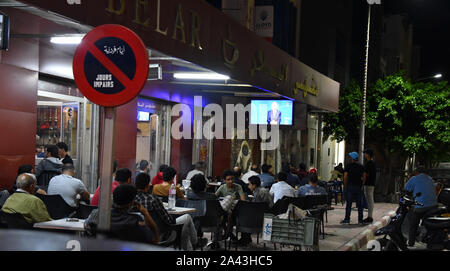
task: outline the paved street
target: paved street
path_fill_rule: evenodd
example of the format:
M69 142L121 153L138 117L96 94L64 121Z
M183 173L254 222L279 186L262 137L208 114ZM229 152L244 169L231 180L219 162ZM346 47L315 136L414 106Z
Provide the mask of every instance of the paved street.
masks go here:
M345 207L340 204L336 205L331 206L335 209L328 212L328 221L325 225L325 240L321 233L319 241L319 251L335 251L342 250L345 245L353 239L357 238L362 233L371 227L371 225L361 226L357 225L357 210L353 207L351 218L351 225L341 225L340 222L344 217L345 213ZM396 210L397 206L396 204L386 203L375 203L374 216L374 223L381 220L385 216L387 216L389 212ZM272 242L266 242L266 245L264 249L264 243L260 237L259 244L257 244L256 235L253 235L253 243L247 247L238 247L238 250L245 251L275 250ZM286 251L294 250L294 246L282 246L281 250ZM364 210L364 217L367 217L367 210ZM280 245L276 245L277 250L280 250ZM210 234L205 234L205 237L210 237ZM235 246L233 245L231 250L235 250ZM365 249L365 245L361 248Z

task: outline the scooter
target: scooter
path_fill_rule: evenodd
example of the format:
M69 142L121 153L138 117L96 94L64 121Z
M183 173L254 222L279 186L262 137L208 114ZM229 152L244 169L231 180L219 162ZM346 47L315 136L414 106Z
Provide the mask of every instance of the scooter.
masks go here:
M377 240L380 243L382 251L389 251L408 250L406 243L406 240L402 233L402 226L408 212L411 207L415 205L423 206L424 205L419 203L414 199L422 194L418 193L414 198L410 193L406 193L399 199L399 206L396 211L396 215L392 219L389 224L375 232L375 236L385 236Z
M407 192L400 198L399 207L396 212L396 216L391 221L388 225L376 231L375 236L380 236L384 235L384 237L378 240L381 246L381 250L388 251L395 251L400 250L404 251L409 250L406 244L406 239L402 231L402 226L405 221L406 216L408 212L414 205L423 206L423 204L418 203L415 199L421 195L419 192L414 198L410 193ZM448 212L447 207L444 206L431 210L425 214L419 227L416 240L427 244L427 249L436 250L441 250L445 248L450 249L450 243L448 239L448 231L450 228L450 217L440 217L441 214Z

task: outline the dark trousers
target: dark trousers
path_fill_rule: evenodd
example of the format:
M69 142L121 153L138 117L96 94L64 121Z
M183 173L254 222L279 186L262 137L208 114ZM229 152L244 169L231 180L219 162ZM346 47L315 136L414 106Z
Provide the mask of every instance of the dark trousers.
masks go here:
M348 186L346 190L346 207L345 220L350 220L351 210L353 202L356 202L356 206L358 209L358 222L362 222L363 218L363 213L362 198L363 194L362 187L356 186Z
M409 224L409 232L408 243L410 246L414 246L417 234L417 230L421 219L422 219L426 212L432 209L436 208L436 206L429 206L431 207L415 208L412 209L408 212L407 217Z

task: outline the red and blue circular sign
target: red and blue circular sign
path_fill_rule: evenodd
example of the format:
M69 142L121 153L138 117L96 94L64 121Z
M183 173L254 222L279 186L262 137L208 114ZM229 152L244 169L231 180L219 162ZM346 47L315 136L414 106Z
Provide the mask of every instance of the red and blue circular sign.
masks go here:
M130 101L136 97L142 89L147 80L149 65L148 55L147 50L144 44L137 34L124 26L118 25L106 24L98 27L87 33L76 50L73 62L73 68L74 78L77 86L86 98L98 105L109 107L113 107L122 105Z

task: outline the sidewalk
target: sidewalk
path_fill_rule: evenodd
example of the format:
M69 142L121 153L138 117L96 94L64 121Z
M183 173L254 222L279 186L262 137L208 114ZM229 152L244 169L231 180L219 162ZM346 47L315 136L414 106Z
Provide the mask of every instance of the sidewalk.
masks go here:
M387 224L389 220L387 217L391 211L395 211L398 205L390 203L375 203L374 213L373 216L374 220L373 224L361 226L357 225L357 210L353 207L351 215L351 224L347 225L340 224L340 221L345 217L345 207L340 204L331 206L335 209L328 211L328 222L325 223L325 239L323 239L323 235L320 233L319 242L319 251L345 251L366 250L366 244L372 237L374 232L379 228ZM255 233L253 236L253 243L246 247L238 247L238 251L270 251L274 250L274 244L271 242L265 242L266 246L264 249L264 241L259 237L259 245L257 242ZM281 248L284 251L291 251L295 248L292 246L285 246ZM364 218L367 218L367 210L364 210ZM231 250L235 251L235 245L232 245ZM278 252L280 249L280 245L276 245ZM205 237L209 238L210 236L205 233ZM392 217L393 213L390 214Z

